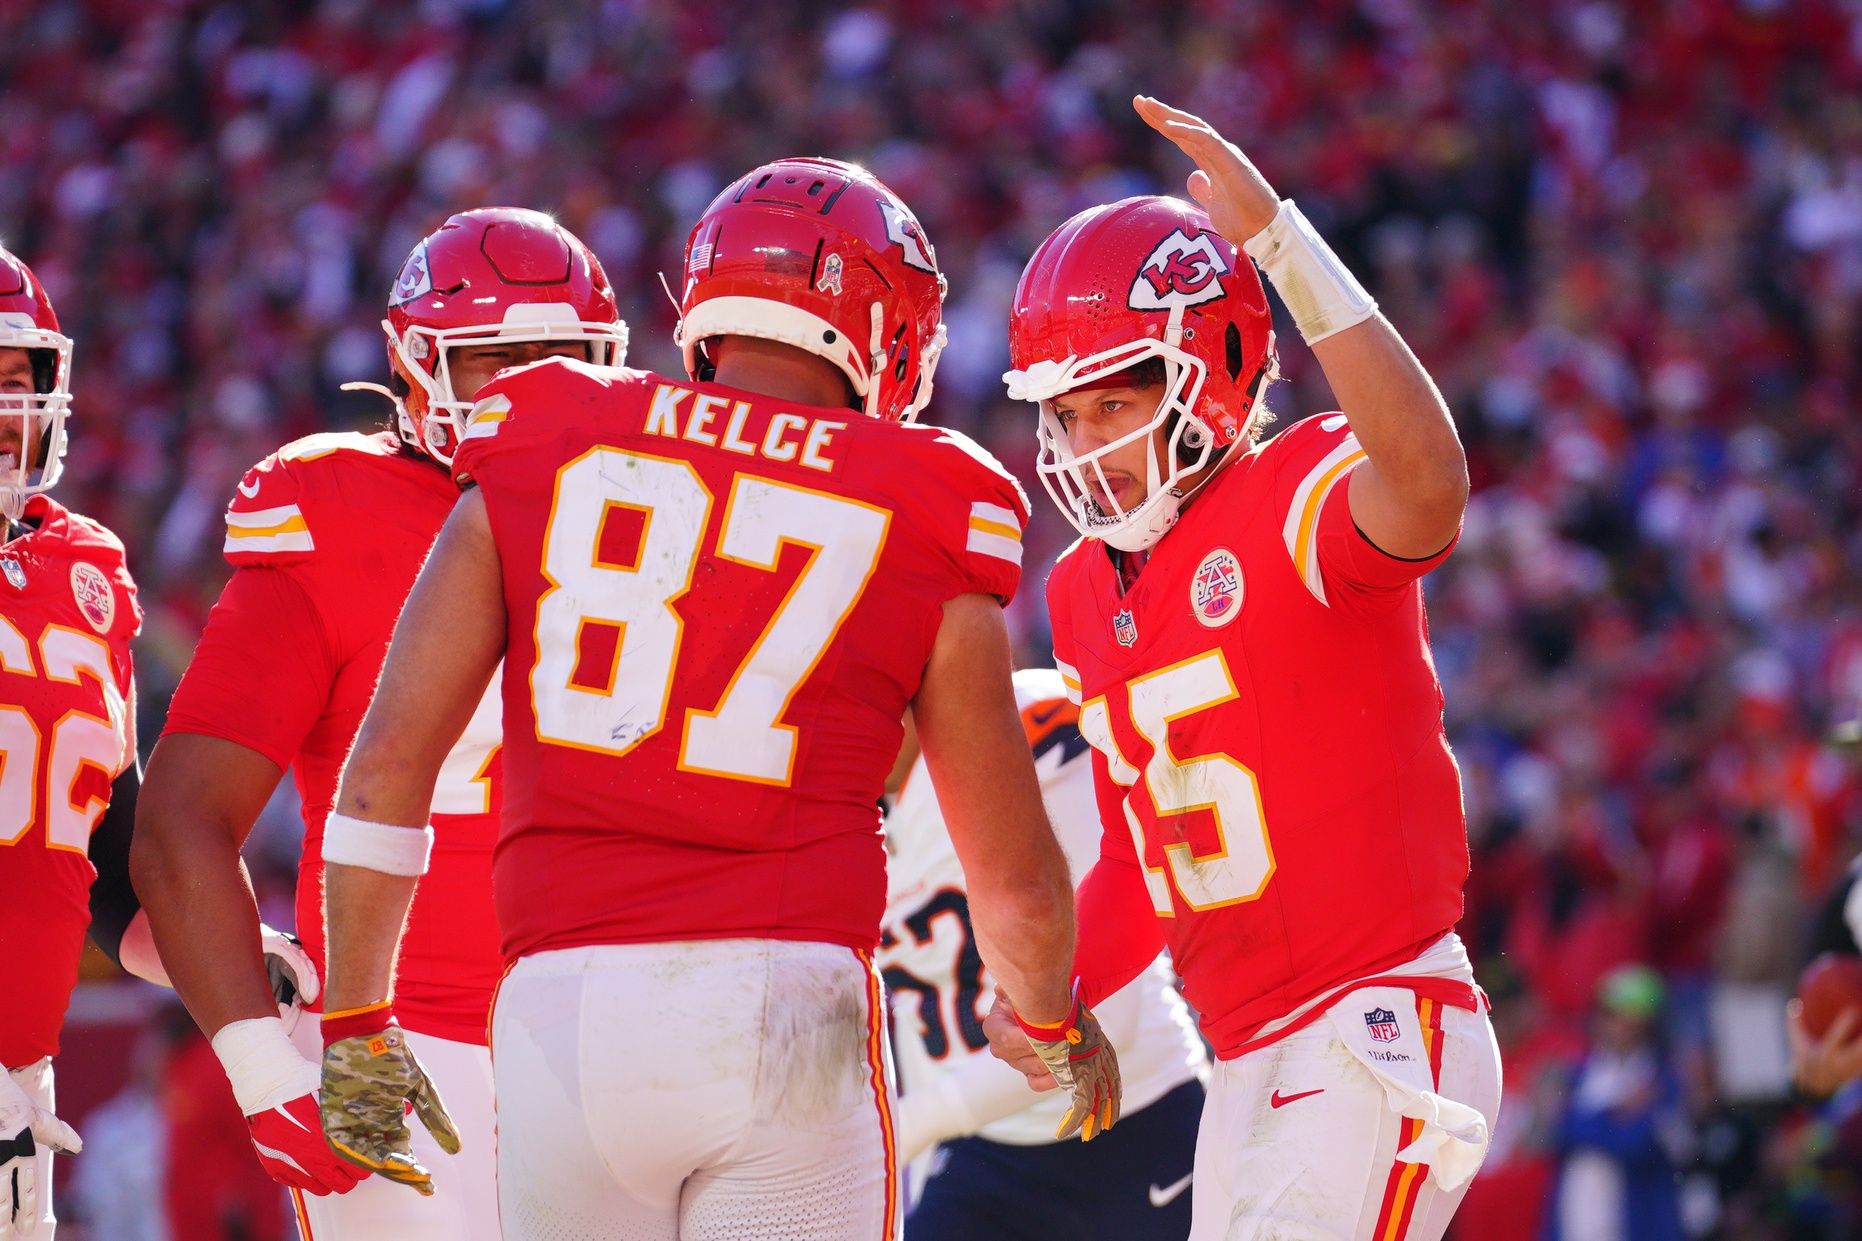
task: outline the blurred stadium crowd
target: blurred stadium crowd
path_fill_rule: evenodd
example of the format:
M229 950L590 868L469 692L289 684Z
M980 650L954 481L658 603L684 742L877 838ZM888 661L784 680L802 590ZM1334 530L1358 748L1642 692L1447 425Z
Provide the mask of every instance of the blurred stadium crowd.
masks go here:
M1182 162L1129 111L1136 89L1202 113L1241 144L1359 271L1443 387L1468 444L1475 490L1460 551L1429 583L1434 640L1467 789L1475 861L1466 926L1506 1044L1508 1093L1494 1153L1459 1222L1461 1237L1861 1236L1862 1121L1853 1099L1818 1110L1788 1101L1779 1024L1811 915L1862 843L1862 763L1828 734L1862 704L1862 34L1859 0L1197 0L1150 6L1106 0L679 4L656 0L41 0L0 9L0 224L45 281L77 346L71 458L60 498L123 534L150 614L139 656L145 750L222 580L220 513L242 469L292 436L379 420L384 408L337 385L386 373L379 319L390 279L412 242L454 209L501 202L550 209L602 257L633 331L635 365L677 369L660 271L676 272L683 227L734 172L780 154L820 153L864 161L916 207L950 279L950 336L929 419L964 427L1031 480L1032 418L1002 395L1005 308L1024 257L1052 226L1084 204L1181 186ZM1322 376L1289 327L1275 406L1286 419L1330 407ZM287 890L294 821L282 804L254 862L273 900ZM160 1237L100 1223L115 1192L106 1188L65 1198L92 1238ZM1025 661L1048 657L1038 588L1013 610ZM1031 586L1067 536L1037 490ZM1628 1233L1587 1212L1601 1194L1634 1204Z

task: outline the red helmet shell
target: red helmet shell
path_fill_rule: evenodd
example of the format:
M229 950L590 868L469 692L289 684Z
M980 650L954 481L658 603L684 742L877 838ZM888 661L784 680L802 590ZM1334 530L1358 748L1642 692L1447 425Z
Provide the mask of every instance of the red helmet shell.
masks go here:
M22 417L19 440L21 451L11 468L0 467L0 504L16 508L24 496L49 490L61 475L66 447L65 419L69 413L72 341L63 334L48 294L29 267L9 251L0 248L0 348L25 349L32 359L35 391L29 395L8 396L0 400L0 417Z
M472 395L454 393L446 353L456 347L502 342L576 340L589 342L592 363L619 366L624 360L628 332L618 316L614 295L599 261L583 243L548 215L524 208L494 207L457 213L413 247L394 284L384 325L391 362L397 362L418 389L403 406L403 437L446 464L459 438Z
M1081 212L1056 229L1033 255L1018 284L1010 320L1011 365L1024 376L1043 363L1080 362L1067 386L1031 399L1044 399L1129 364L1114 356L1095 368L1089 360L1146 339L1170 343L1204 364L1201 390L1184 401L1224 447L1241 438L1251 419L1260 379L1275 355L1269 304L1254 265L1214 229L1205 211L1175 198L1143 195ZM1171 342L1173 316L1180 324L1180 339Z
M1187 495L1214 474L1246 439L1265 377L1272 373L1274 346L1269 306L1255 266L1214 230L1205 212L1175 198L1137 197L1081 212L1053 232L1030 259L1016 290L1009 326L1012 370L1004 375L1011 397L1039 403L1037 475L1075 529L1124 551L1148 549L1171 528ZM1077 454L1051 402L1062 394L1105 381L1151 358L1163 362L1166 386L1149 422L1112 442ZM1110 496L1104 465L1139 440L1148 446L1145 496L1128 510Z
M929 401L936 364L945 340L941 311L946 285L929 242L912 212L892 191L862 168L833 159L793 158L761 166L736 181L712 202L688 236L678 337L689 373L698 378L708 364L706 342L732 334L773 340L807 350L837 366L872 416L909 421Z

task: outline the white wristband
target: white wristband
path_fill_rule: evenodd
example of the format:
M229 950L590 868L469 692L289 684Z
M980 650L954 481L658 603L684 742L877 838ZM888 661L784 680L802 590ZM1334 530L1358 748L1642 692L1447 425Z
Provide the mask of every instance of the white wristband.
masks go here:
M432 826L408 827L376 823L332 812L325 821L322 854L325 862L364 868L392 875L416 878L426 872L433 840Z
M243 1115L253 1116L320 1088L321 1066L303 1056L292 1043L280 1017L243 1019L228 1024L215 1033L209 1043L223 1066Z
M1368 319L1377 313L1377 304L1306 219L1292 200L1283 200L1272 222L1242 245L1244 250L1259 266L1285 302L1304 340L1311 345Z

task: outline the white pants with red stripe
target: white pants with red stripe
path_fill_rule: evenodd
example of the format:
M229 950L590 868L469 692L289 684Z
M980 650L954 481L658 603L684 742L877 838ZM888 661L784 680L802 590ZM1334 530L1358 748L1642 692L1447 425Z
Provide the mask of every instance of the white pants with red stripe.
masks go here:
M868 956L841 946L769 940L721 940L597 946L541 952L520 959L499 988L492 1025L499 1122L499 1196L508 1241L882 1241L893 1236L897 1197L881 986Z
M1499 1054L1488 1015L1387 988L1347 993L1320 1019L1277 1042L1216 1065L1209 1085L1194 1163L1193 1241L1439 1241L1466 1191L1466 1180L1397 1156L1417 1143L1457 1141L1398 1111L1398 1087L1382 1075L1392 1058L1410 1057L1410 1066L1426 1070L1439 1108L1478 1126L1477 1112L1487 1127L1460 1157L1463 1167L1477 1159L1499 1111L1501 1084Z
M497 1131L488 1048L408 1030L408 1044L435 1085L460 1132L463 1146L456 1156L442 1151L422 1123L409 1116L410 1144L416 1156L433 1174L435 1193L429 1198L377 1176L368 1177L343 1194L319 1196L290 1191L301 1241L500 1241L495 1182ZM316 1013L301 1013L292 1031L293 1040L306 1055L321 1060L322 1048Z

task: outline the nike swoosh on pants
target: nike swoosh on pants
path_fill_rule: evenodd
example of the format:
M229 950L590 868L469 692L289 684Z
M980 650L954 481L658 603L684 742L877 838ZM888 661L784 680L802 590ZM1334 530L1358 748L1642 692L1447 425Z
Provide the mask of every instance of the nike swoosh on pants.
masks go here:
M1151 1206L1155 1208L1161 1208L1167 1205L1189 1188L1193 1177L1193 1172L1166 1187L1161 1188L1154 1184L1149 1185L1148 1193Z

